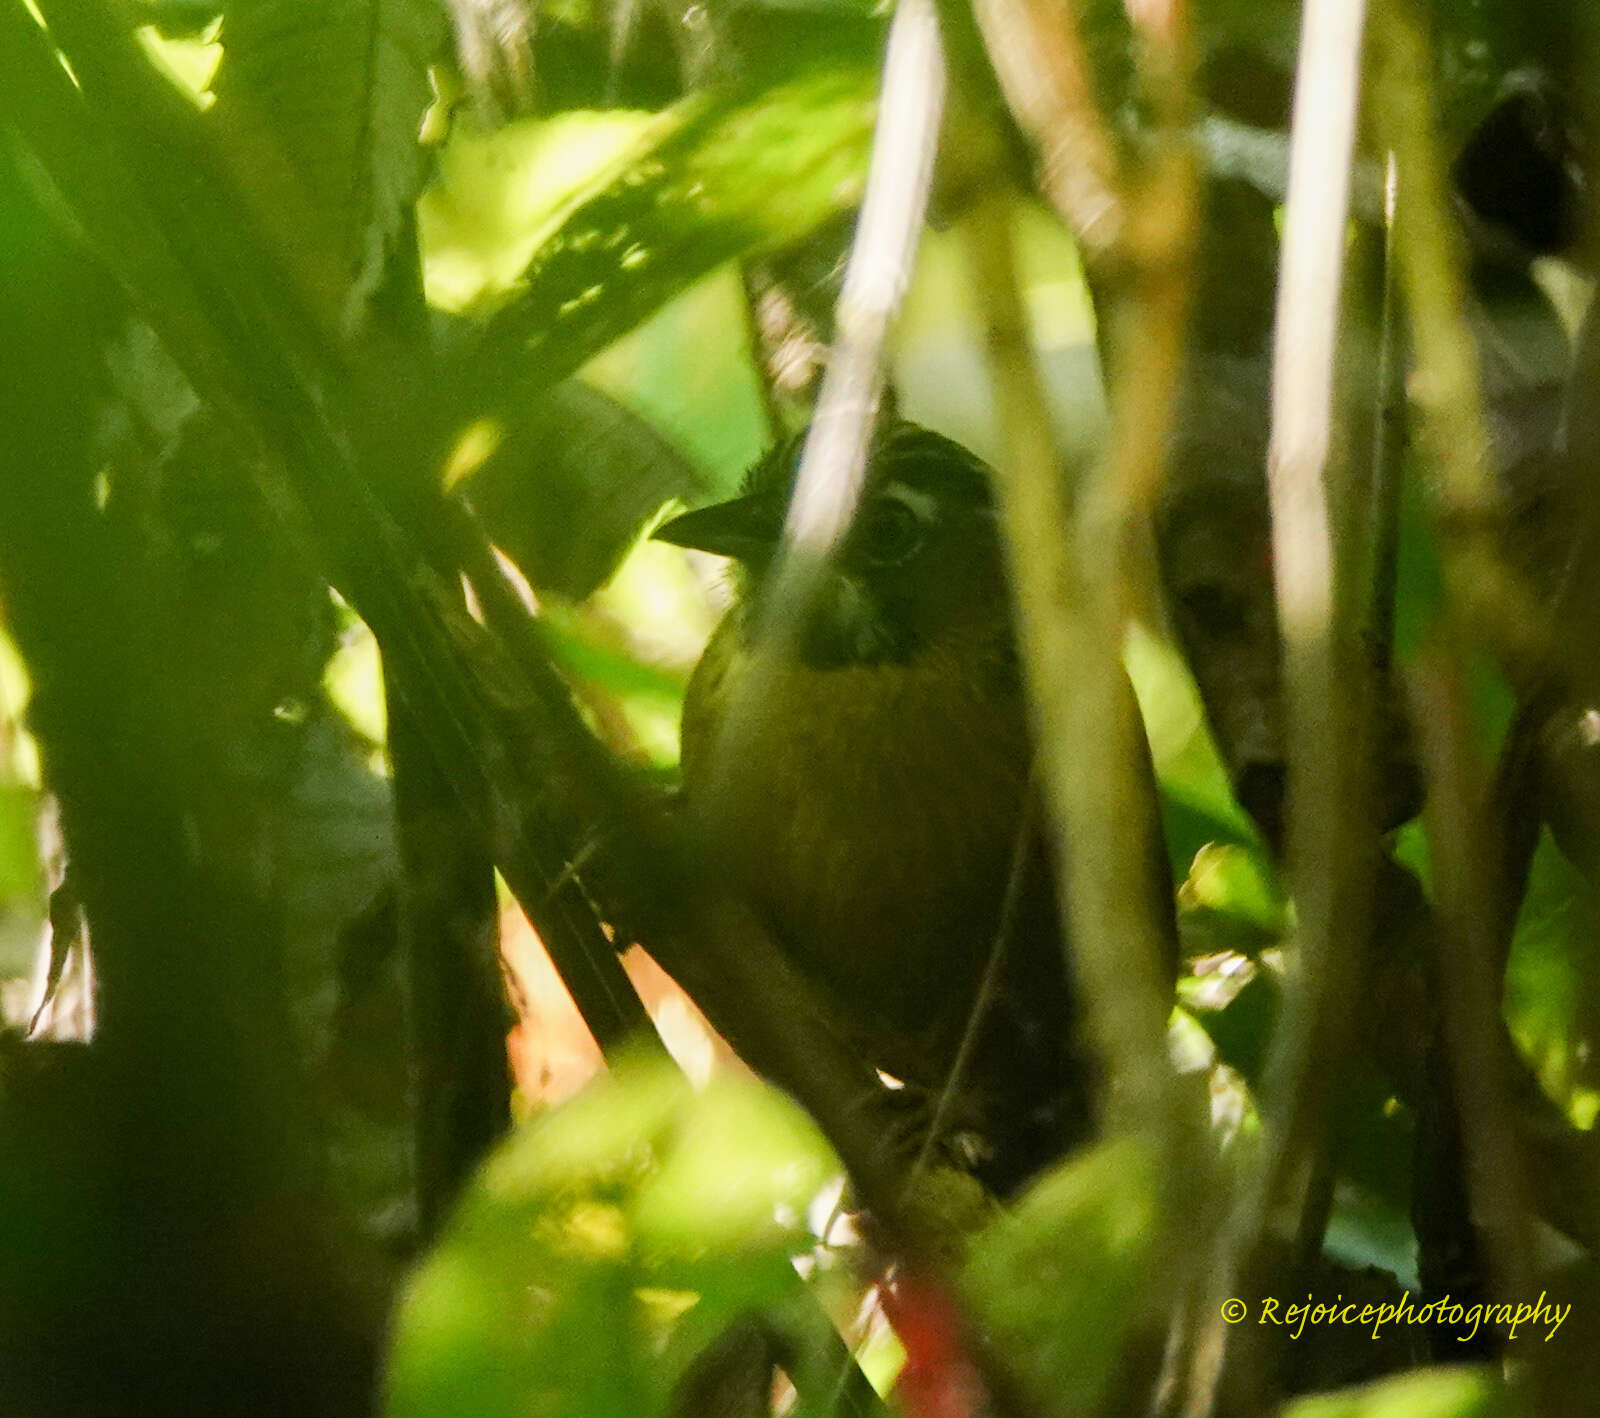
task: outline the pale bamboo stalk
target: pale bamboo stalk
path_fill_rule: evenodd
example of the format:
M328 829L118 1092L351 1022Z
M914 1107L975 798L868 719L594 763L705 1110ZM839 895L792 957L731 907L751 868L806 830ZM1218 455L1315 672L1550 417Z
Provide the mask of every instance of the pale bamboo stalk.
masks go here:
M1456 1109L1462 1126L1463 1157L1473 1222L1483 1237L1496 1296L1511 1300L1528 1293L1532 1278L1532 1218L1513 1087L1501 1046L1504 1027L1495 938L1497 915L1495 858L1485 835L1486 784L1473 742L1460 653L1437 643L1422 656L1409 679L1414 719L1428 788L1426 815L1439 922L1433 935L1434 977L1444 997L1445 1036Z
M1126 213L1116 146L1095 104L1092 75L1072 7L1054 7L1041 0L975 0L974 9L989 56L1013 114L1037 147L1037 183L1077 237L1091 266L1114 252L1121 240Z
M900 0L889 35L879 110L865 194L837 309L835 336L816 409L803 450L785 529L786 548L817 558L828 556L847 530L858 501L884 384L883 363L888 335L908 287L926 211L944 103L946 72L934 0Z
M1153 798L1137 767L1146 757L1136 705L1122 666L1118 541L1087 508L1107 498L1091 486L1068 507L1061 465L1017 287L1008 205L994 197L974 212L968 226L970 256L984 318L1003 450L996 467L1001 518L1017 600L1021 648L1035 719L1045 794L1058 824L1058 866L1076 971L1083 983L1091 1025L1111 1071L1110 1122L1113 1129L1163 1137L1178 1113L1175 1082L1165 1048L1169 990L1163 965L1168 941L1154 910L1159 895L1145 847L1157 831Z
M1335 548L1328 492L1344 250L1350 203L1365 5L1362 0L1308 0L1302 15L1273 359L1273 414L1268 459L1274 581L1281 636L1288 764L1288 863L1298 919L1296 950L1283 1013L1274 1035L1262 1100L1267 1127L1254 1173L1237 1194L1213 1285L1213 1315L1234 1294L1252 1306L1298 1247L1310 1246L1303 1222L1328 1163L1324 1147L1330 1075L1348 1045L1350 997L1367 944L1362 878L1360 770L1345 772L1352 744L1362 746L1362 680L1346 670L1335 612ZM1262 1406L1269 1337L1252 1326L1227 1331L1216 1319L1192 1378L1187 1413L1252 1412Z

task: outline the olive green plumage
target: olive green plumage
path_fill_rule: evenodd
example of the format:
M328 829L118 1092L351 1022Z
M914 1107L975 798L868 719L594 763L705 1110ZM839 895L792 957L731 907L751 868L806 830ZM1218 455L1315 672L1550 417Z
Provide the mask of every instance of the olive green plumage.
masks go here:
M876 438L857 515L800 629L797 655L758 654L756 637L800 441L779 446L751 471L739 499L681 517L658 532L664 540L735 556L742 565L739 594L701 658L686 695L682 732L683 800L707 827L732 881L829 1004L840 1029L874 1065L909 1085L911 1099L934 1099L947 1078L998 934L1013 872L1011 911L996 995L983 1017L952 1127L985 1180L1007 1191L1089 1131L1094 1073L1076 1042L1048 852L1027 808L1032 753L1012 631L1008 590L984 465L957 444L902 421ZM745 717L737 736L726 733L728 707L737 700Z

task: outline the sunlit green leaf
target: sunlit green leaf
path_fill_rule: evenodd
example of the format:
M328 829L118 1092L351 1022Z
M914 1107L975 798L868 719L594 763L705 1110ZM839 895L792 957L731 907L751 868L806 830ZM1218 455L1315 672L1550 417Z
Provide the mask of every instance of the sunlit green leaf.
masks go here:
M1174 871L1181 879L1188 874L1196 852L1212 842L1249 843L1256 841L1253 825L1234 799L1192 678L1175 646L1136 625L1124 645L1124 659L1140 705L1161 790L1163 823Z
M323 682L330 699L356 731L373 744L383 744L387 736L387 718L382 666L377 644L368 627L353 619L342 633L339 646L325 668Z
M466 388L513 389L522 398L559 380L691 283L729 259L796 239L860 198L874 107L875 70L864 66L820 70L758 95L718 91L694 97L649 125L639 143L600 188L577 204L535 254L513 297L492 319L467 371Z
M192 37L165 37L153 26L138 31L140 42L152 59L182 91L194 97L198 106L205 107L212 101L209 90L222 56L221 45L203 35Z
M1287 904L1263 858L1239 846L1210 842L1196 854L1178 895L1181 908L1188 911L1224 914L1258 933L1264 943L1281 935L1288 926Z
M732 496L745 472L774 436L766 425L761 389L741 330L749 319L743 290L733 265L725 265L671 300L642 324L584 364L582 376L643 417L684 452L708 481L711 497Z
M1535 853L1507 967L1504 1007L1512 1032L1551 1096L1585 1125L1593 1121L1597 1080L1592 1060L1593 1046L1600 1029L1600 1008L1594 1000L1593 982L1600 963L1600 937L1596 931L1596 904L1592 887L1560 852L1546 832Z
M43 874L39 861L37 843L38 793L24 784L8 783L0 776L0 908L38 901L42 894Z
M423 115L432 97L427 72L446 36L444 14L435 0L234 0L225 7L223 37L225 56L213 82L217 114L235 127L256 157L249 170L265 201L285 203L291 217L305 214L300 240L328 245L322 254L340 279L368 288L378 280L422 181L425 156L418 142Z
M805 1208L836 1166L810 1121L783 1097L744 1077L719 1078L698 1095L670 1065L624 1064L564 1106L523 1126L488 1163L401 1303L389 1368L387 1412L395 1418L452 1418L466 1411L485 1418L528 1414L631 1418L663 1412L674 1383L697 1352L736 1319L769 1306L779 1309L795 1291L790 1248L810 1244L801 1224Z
M609 578L645 523L670 499L694 500L704 483L694 465L642 420L599 391L575 380L564 382L520 410L509 410L495 426L499 436L492 450L458 486L477 511L491 539L512 558L535 589L582 600Z
M600 640L588 630L585 621L551 607L542 618L544 640L556 664L570 676L622 697L635 697L655 700L670 708L680 704L685 684L683 676L642 661Z
M615 179L663 121L643 112L579 112L516 122L491 132L460 126L440 153L435 173L418 204L419 231L424 247L426 291L431 304L451 312L490 307L515 289L540 245L553 234L574 205Z
M999 1220L979 1239L963 1277L976 1313L1000 1345L1042 1415L1081 1415L1096 1412L1123 1369L1126 1351L1149 1315L1159 1181L1151 1155L1134 1141L1104 1143L1050 1173L1029 1192L1014 1214Z
M780 1225L792 1231L835 1168L830 1151L810 1119L784 1098L740 1075L719 1075L684 1120L660 1171L638 1189L630 1215L642 1243L653 1248L694 1252L712 1248L738 1249L781 1234Z
M1521 1410L1510 1398L1498 1377L1483 1370L1452 1368L1421 1371L1344 1392L1303 1398L1289 1405L1282 1418L1513 1418Z

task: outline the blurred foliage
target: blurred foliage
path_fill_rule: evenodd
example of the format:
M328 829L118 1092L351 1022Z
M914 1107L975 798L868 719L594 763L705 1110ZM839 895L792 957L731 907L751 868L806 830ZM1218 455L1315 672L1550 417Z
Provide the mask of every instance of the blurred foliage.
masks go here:
M39 790L36 748L23 725L29 685L26 671L9 639L0 628L0 977L22 975L31 969L38 942L38 918L42 904L44 874L40 856Z
M38 796L35 789L23 783L0 783L0 909L32 908L37 911L40 903L42 879L38 857L37 837Z
M665 1413L706 1347L753 1316L772 1323L803 1414L827 1410L829 1356L797 1317L795 1259L887 1389L903 1356L872 1303L867 1248L821 1242L840 1167L808 1119L776 1092L726 1070L698 1094L666 1067L633 1062L526 1122L487 1160L432 1248L417 1257L414 1062L394 892L400 877L383 661L370 629L330 589L315 537L236 422L195 392L199 334L281 332L293 358L238 368L306 373L297 360L327 336L330 368L367 393L350 443L394 441L429 483L468 505L540 609L540 644L604 743L671 782L686 677L727 600L719 566L644 538L666 508L722 498L781 427L760 368L745 265L820 242L859 202L875 110L884 16L867 2L529 7L514 35L470 0L139 0L137 54L237 190L147 154L89 69L60 86L51 124L16 96L0 105L5 336L23 372L3 409L19 450L6 469L0 643L0 963L13 1030L52 923L50 794L135 805L118 824L172 869L97 899L146 901L145 942L152 1038L184 1035L183 1003L222 995L257 1030L206 1080L221 1118L307 1132L292 1194L333 1198L314 1226L251 1193L253 1237L338 1235L375 1315L413 1257L388 1342L387 1411L394 1416ZM1185 1069L1205 1077L1227 1166L1260 1134L1256 1104L1296 926L1272 850L1236 799L1193 678L1153 602L1123 650L1150 739L1184 947L1172 1036ZM1040 1414L1115 1412L1125 1367L1160 1362L1163 1261L1148 1237L1161 1179L1137 1144L1092 1147L1051 1174L974 1242L959 1288L1007 1370ZM1353 1009L1368 1047L1341 1077L1326 1256L1416 1284L1412 1165L1419 1129L1419 927L1399 914ZM1534 857L1506 969L1504 1016L1546 1095L1581 1130L1600 1114L1594 887L1546 832ZM898 409L991 457L1001 445L959 233L961 194L942 193L890 351ZM1107 431L1092 298L1070 239L1040 205L1015 219L1024 301L1062 445L1074 469L1100 453ZM1572 8L1441 1L1435 8L1446 119L1458 138L1483 117L1510 71L1531 63L1572 76ZM1219 0L1197 7L1199 83L1211 108L1268 128L1281 126L1299 16L1293 4ZM1284 1418L1496 1418L1516 1411L1486 1372L1438 1369L1291 1402ZM50 1198L52 1180L105 1161L121 1094L102 1084L66 1095L92 1139L50 1133L60 1100L17 1087L16 1195ZM1435 535L1412 477L1401 510L1395 653L1403 663L1427 640L1445 598ZM1123 5L1084 5L1098 90L1120 123L1140 108ZM1482 656L1471 663L1476 749L1491 764L1515 707L1507 674ZM52 1333L75 1299L64 1280L48 1306L24 1283L0 1294ZM179 1127L135 1183L205 1166ZM239 1274L229 1195L217 1202L207 1258ZM253 420L282 435L299 388L254 390ZM1412 823L1389 846L1430 893L1427 840ZM62 714L63 682L94 699L100 673L119 703L78 721ZM428 377L388 388L390 346L410 342ZM250 302L293 286L308 329ZM282 1109L255 1111L274 1061L288 1064ZM224 1285L227 1323L249 1329L260 1316ZM32 5L0 0L18 14L31 46L44 40ZM377 1350L377 1321L356 1320L354 1351ZM229 934L260 955L230 975ZM217 273L260 245L236 288ZM105 1295L119 1284L74 1251ZM86 745L69 724L114 725ZM285 1264L278 1286L323 1274ZM181 1216L159 1234L181 1251Z
M326 4L319 0L256 0L226 7L223 60L211 85L219 118L229 122L261 163L255 175L260 197L288 214L315 209L318 221L299 229L300 242L326 241L329 249L298 254L341 275L362 298L378 284L395 252L427 168L427 156L417 140L432 94L428 74L445 41L444 17L434 0L372 0L360 5Z
M1283 1418L1514 1418L1522 1411L1495 1376L1466 1369L1443 1369L1416 1373L1351 1392L1304 1399L1288 1406Z
M1154 1241L1160 1180L1152 1158L1132 1139L1103 1144L1070 1160L1032 1188L1014 1214L999 1221L978 1242L962 1276L976 1313L1014 1357L1034 1412L1060 1416L1099 1412L1110 1392L1159 1353L1160 1336L1139 1332L1157 1319L1149 1304L1158 1287Z
M693 466L643 422L583 383L569 380L552 391L504 437L495 442L494 429L479 425L476 430L493 444L470 471L465 491L495 543L515 562L534 588L581 601L610 579L643 523L669 500L695 498L700 480ZM580 540L566 534L572 526L584 526L587 534Z
M1600 1110L1600 1078L1596 1072L1592 1041L1597 1038L1596 1001L1593 983L1600 968L1600 931L1596 927L1594 890L1545 833L1533 859L1530 879L1507 966L1505 1011L1515 1037L1536 1070L1544 1089L1582 1129L1592 1127Z
M601 168L578 192L488 321L467 362L467 382L513 379L500 397L522 399L566 375L694 280L730 259L797 239L859 197L872 112L873 73L866 67L822 70L778 85L755 99L736 90L690 98L646 126L621 157Z
M723 1074L697 1095L669 1064L619 1065L575 1099L522 1126L487 1163L428 1260L409 1282L396 1322L386 1411L393 1418L446 1418L469 1409L486 1417L529 1413L594 1418L661 1412L696 1355L735 1321L786 1305L788 1262L816 1244L806 1224L812 1202L837 1165L812 1124L789 1100L745 1078Z
M427 256L426 290L431 305L452 312L502 300L513 291L540 245L555 233L566 213L634 157L653 130L650 114L582 111L543 119L527 119L489 133L459 126L438 156L434 175L418 206L419 231Z

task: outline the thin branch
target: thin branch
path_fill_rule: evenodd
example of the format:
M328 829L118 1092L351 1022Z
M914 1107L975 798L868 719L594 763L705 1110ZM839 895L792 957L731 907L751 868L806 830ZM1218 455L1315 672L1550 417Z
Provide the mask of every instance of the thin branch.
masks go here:
M786 551L819 560L831 553L848 527L858 500L884 383L883 364L888 334L908 286L926 211L943 110L946 74L934 0L901 0L890 29L879 110L865 194L837 310L834 341L817 406L802 453L785 530Z
M1153 1139L1170 1180L1164 1224L1199 1217L1204 1190L1198 1113L1187 1109L1165 1049L1175 941L1147 743L1120 656L1127 626L1141 608L1138 557L1164 473L1183 353L1197 208L1197 163L1186 128L1191 95L1186 7L1182 3L1129 6L1141 42L1141 76L1153 100L1156 125L1142 163L1125 175L1109 128L1097 109L1074 7L1029 0L979 0L976 11L989 55L1016 119L1037 148L1040 185L1078 240L1086 268L1110 295L1106 347L1129 353L1111 377L1112 438L1106 460L1078 487L1069 489L1054 438L1019 292L1008 209L996 198L979 209L969 225L970 255L984 317L1002 441L999 499L1017 599L1021 646L1037 731L1044 792L1054 818L1073 975L1083 986L1089 1022L1110 1073L1109 1124ZM1183 1292L1191 1280L1180 1262L1171 1277Z
M977 991L974 996L955 1055L937 1095L932 1117L912 1167L913 1176L925 1169L968 1080L968 1071L991 1011L998 996L1026 881L1030 852L1038 826L1036 781L1030 776L1029 787L1017 825L999 915Z
M1366 730L1364 675L1348 675L1348 637L1335 620L1335 547L1328 492L1338 330L1359 86L1364 4L1359 0L1308 0L1302 16L1273 362L1273 419L1268 458L1274 580L1281 636L1289 766L1288 862L1298 919L1297 951L1263 1089L1267 1134L1255 1174L1237 1197L1213 1289L1213 1300L1266 1293L1284 1262L1321 1233L1306 1220L1318 1208L1317 1179L1327 1177L1329 1083L1348 1046L1354 994L1369 936L1362 917L1370 908L1369 854L1361 840ZM1217 1326L1205 1351L1223 1360L1220 1373L1198 1376L1190 1395L1190 1413L1260 1409L1270 1383L1270 1336L1249 1326L1226 1332Z
M1114 1125L1167 1138L1178 1109L1165 1043L1172 936L1155 907L1162 896L1148 844L1158 839L1151 785L1138 769L1147 759L1135 703L1119 658L1121 632L1118 539L1082 509L1106 499L1093 487L1069 510L1042 385L1030 346L1017 285L1008 206L993 198L974 213L968 228L970 256L984 318L1004 452L997 466L1002 521L1018 600L1021 647L1036 719L1044 790L1058 824L1058 874L1072 936L1074 973L1084 982L1090 1019L1109 1064Z
M1096 106L1092 73L1072 6L1055 7L1038 0L976 0L974 8L990 60L1013 113L1038 150L1037 183L1083 247L1087 264L1094 267L1113 254L1122 242L1126 211L1116 145Z
M773 354L764 326L762 305L763 295L756 272L751 262L741 262L739 269L741 304L747 350L756 378L763 419L766 444L783 439L786 430L778 395L778 383Z
M1359 0L1309 0L1304 15L1292 126L1290 167L1273 368L1273 425L1268 457L1278 611L1290 654L1298 644L1326 643L1332 614L1332 544L1323 480L1329 452L1332 417L1334 363L1355 128L1364 4ZM1314 720L1314 700L1302 696L1298 707ZM1297 690L1291 661L1289 690L1292 714Z
M1428 488L1454 613L1495 651L1520 689L1550 669L1555 649L1548 642L1548 618L1498 554L1498 539L1506 520L1503 499L1491 462L1480 386L1477 347L1466 317L1467 287L1463 246L1452 220L1441 138L1433 107L1430 56L1420 23L1405 0L1382 0L1373 10L1373 125L1379 141L1394 152L1398 174L1395 251L1414 344L1413 396L1420 410L1420 439L1434 473Z
M1399 179L1395 217L1396 260L1415 347L1414 387L1432 511L1448 593L1438 637L1411 677L1413 720L1428 782L1427 817L1440 922L1433 976L1445 999L1445 1050L1459 1116L1473 1222L1482 1232L1493 1282L1502 1295L1521 1294L1531 1277L1528 1183L1501 1005L1506 944L1516 916L1514 898L1533 839L1531 821L1493 849L1486 837L1490 793L1479 780L1462 678L1465 648L1474 638L1494 651L1525 704L1507 753L1517 754L1530 711L1592 674L1592 668L1551 639L1552 619L1499 553L1507 509L1491 459L1479 380L1480 360L1466 313L1467 283L1463 244L1452 219L1443 149L1433 103L1432 67L1422 23L1406 0L1382 0L1373 7L1373 123L1379 139L1393 150ZM1502 763L1501 792L1521 778L1514 763Z
M1288 854L1298 918L1298 968L1279 1030L1267 1099L1278 1128L1267 1179L1266 1208L1282 1200L1318 1131L1326 1095L1314 1079L1341 1051L1331 1047L1342 1035L1357 952L1344 947L1349 923L1338 914L1347 903L1340 872L1349 806L1341 784L1351 731L1359 719L1340 675L1334 619L1334 544L1327 493L1334 393L1334 369L1359 76L1364 5L1343 0L1311 0L1304 13L1291 145L1291 162L1273 363L1273 422L1267 462L1275 591L1283 644L1290 802Z
M1500 876L1484 833L1486 790L1477 765L1459 658L1435 646L1420 660L1410 681L1413 717L1428 784L1426 813L1439 925L1434 937L1433 979L1443 994L1447 1052L1456 1108L1460 1119L1472 1218L1484 1236L1497 1295L1508 1298L1526 1293L1533 1275L1527 1184L1506 1051L1502 1049L1501 972L1498 962L1496 892Z
M1125 539L1095 511L1112 500L1102 483L1116 472L1111 459L1070 510L1042 382L1028 337L1016 272L1009 202L992 196L972 213L965 229L979 308L983 313L1001 442L996 481L1002 531L1017 605L1019 642L1034 724L1041 787L1056 828L1052 836L1069 968L1081 992L1088 1029L1106 1066L1106 1128L1142 1139L1156 1153L1165 1183L1157 1225L1162 1236L1176 1235L1201 1210L1196 1193L1204 1190L1199 1110L1188 1109L1168 1056L1166 1034L1176 947L1153 777L1137 705L1122 664ZM1189 1288L1187 1252L1155 1241L1163 1266L1146 1277L1153 1288L1170 1283L1182 1294Z
M1368 647L1375 675L1388 675L1392 665L1398 555L1398 528L1407 426L1404 321L1401 314L1394 217L1397 175L1391 154L1385 173L1385 222L1379 331L1377 398L1374 413L1370 487L1363 544L1370 548L1368 581L1362 605L1360 635Z

